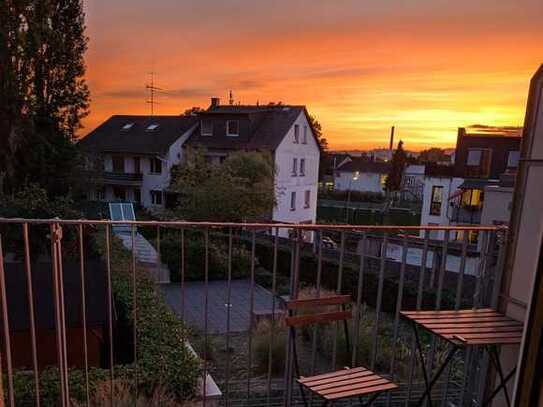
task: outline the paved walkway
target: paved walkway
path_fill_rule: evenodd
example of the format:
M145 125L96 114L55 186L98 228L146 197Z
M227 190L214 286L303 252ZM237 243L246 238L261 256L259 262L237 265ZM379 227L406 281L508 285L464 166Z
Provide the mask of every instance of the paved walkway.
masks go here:
M251 285L249 280L232 280L231 285L231 296L230 333L248 332L250 325L250 289ZM208 334L223 334L227 332L226 326L227 318L227 281L210 281L208 287ZM205 287L204 282L186 282L185 287L185 318L188 324L194 328L204 331L204 309ZM182 293L180 284L163 284L161 288L167 302L180 318L181 316ZM254 313L272 313L272 294L261 286L255 285L254 296Z

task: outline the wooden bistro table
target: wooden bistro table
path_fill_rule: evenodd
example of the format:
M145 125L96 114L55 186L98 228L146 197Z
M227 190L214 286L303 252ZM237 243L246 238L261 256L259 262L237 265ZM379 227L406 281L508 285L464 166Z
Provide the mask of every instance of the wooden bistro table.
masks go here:
M431 390L448 364L459 349L471 346L482 346L489 354L490 359L498 372L500 383L481 405L486 407L503 388L508 407L511 403L506 384L515 375L516 367L505 376L501 365L497 347L501 345L517 345L521 343L523 328L523 324L500 313L490 308L483 309L424 311L402 311L401 315L411 322L415 335L416 345L423 373L426 389L416 405L421 406L427 397L431 407ZM443 363L430 381L422 350L418 328L419 326L447 341L451 346Z

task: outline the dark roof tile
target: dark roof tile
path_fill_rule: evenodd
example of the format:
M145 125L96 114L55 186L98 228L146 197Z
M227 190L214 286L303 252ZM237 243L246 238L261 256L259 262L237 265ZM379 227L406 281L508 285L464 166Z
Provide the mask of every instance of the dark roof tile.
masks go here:
M154 116L116 115L111 117L79 141L79 145L87 151L147 154L162 154L168 151L169 147L180 137L198 123L198 118L194 116ZM153 124L159 124L153 132L146 129ZM129 129L123 130L123 126L134 123Z

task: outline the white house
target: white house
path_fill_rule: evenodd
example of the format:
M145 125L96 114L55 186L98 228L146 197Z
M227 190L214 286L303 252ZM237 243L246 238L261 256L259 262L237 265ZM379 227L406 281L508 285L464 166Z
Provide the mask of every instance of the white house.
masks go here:
M195 117L185 116L153 116L117 115L111 117L91 132L79 142L82 149L89 154L90 162L94 165L98 164L100 168L94 168L100 178L89 183L89 199L100 201L128 201L150 208L164 206L166 199L164 191L170 183L170 169L182 160L183 151L182 147L197 126L198 121Z
M423 196L424 187L425 179L425 165L421 165L409 164L405 168L402 180L402 198L406 200L418 201L422 200Z
M270 215L271 221L279 223L315 223L316 219L318 179L320 155L320 146L309 121L307 109L303 106L275 105L271 106L221 105L216 101L212 101L211 107L198 115L200 122L199 126L187 142L186 146L204 146L210 159L220 160L233 151L269 151L273 156L275 166L276 206ZM281 233L288 234L284 229Z
M458 135L454 166L427 166L421 220L421 225L471 225L504 223L508 218L510 210L509 205L510 198L506 197L507 188L512 188L518 166L521 137L520 129L513 131L509 128L500 133L494 128L489 132L481 132L471 133L460 127ZM476 232L472 232L469 237L470 242L475 243L478 237ZM445 236L440 232L433 237L441 239ZM461 235L450 236L451 239L462 239Z
M356 191L361 192L384 193L385 189L385 181L390 168L390 163L379 161L374 161L364 158L353 158L352 160L345 163L335 170L334 179L334 189L340 191Z
M165 193L170 181L170 168L182 162L184 148L188 146L200 146L205 148L208 158L219 163L229 154L235 151L269 151L273 156L275 167L276 205L268 220L280 223L316 223L316 213L320 147L309 120L305 106L290 106L284 105L260 106L220 105L219 100L213 97L210 109L191 116L113 116L80 141L81 147L91 156L99 157L103 166L100 179L89 187L89 199L105 201L131 201L148 208L164 207L170 197Z
M454 177L453 167L447 166L426 166L421 215L421 225L425 225L434 226L451 224L451 211L450 202L451 198L456 192L463 181L463 178ZM444 239L444 231L433 231L428 235L432 239ZM421 237L424 237L425 232L421 231ZM456 238L456 236L450 238Z

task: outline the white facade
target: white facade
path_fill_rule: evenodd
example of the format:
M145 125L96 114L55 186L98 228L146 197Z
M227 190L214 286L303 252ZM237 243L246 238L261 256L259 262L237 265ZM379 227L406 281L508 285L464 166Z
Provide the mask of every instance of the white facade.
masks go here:
M402 190L405 191L405 195L404 199L413 200L421 200L423 196L424 191L425 175L425 165L415 165L411 164L406 166L403 177L402 182Z
M423 202L421 216L421 225L441 225L445 226L451 224L450 217L451 213L450 200L451 196L458 188L464 180L456 177L447 177L427 176L424 183ZM444 231L430 232L430 238L435 239L444 239ZM440 204L438 205L436 200L439 189L441 191ZM425 235L421 230L421 238ZM432 191L436 191L433 196ZM434 197L434 202L431 201Z
M363 192L384 193L384 187L387 174L385 173L361 172L342 171L338 169L334 177L334 189L341 191L354 191Z
M275 182L277 204L273 211L272 220L276 222L287 223L315 223L316 219L318 181L320 150L315 137L311 134L311 130L306 115L302 112L296 120L274 152L274 159L276 170ZM294 135L296 124L301 135L296 143ZM283 237L287 237L288 231L282 230ZM307 131L307 137L303 137L303 131Z
M484 191L485 197L481 217L481 224L484 225L505 224L509 224L511 213L513 194L513 187L491 186L487 186Z
M142 175L141 181L125 183L117 185L106 184L101 192L95 191L92 198L98 200L113 201L120 198L116 195L116 191L124 191L125 197L121 200L130 201L151 209L158 209L164 207L165 201L164 190L168 187L170 180L170 174L172 167L180 163L183 157L183 151L182 146L194 129L193 127L182 135L170 146L165 156L150 156L130 154L116 154L115 156L124 159L124 174L136 174L135 159L139 159L140 171ZM103 155L105 172L113 172L113 156L110 154ZM160 173L152 171L152 167L151 160L158 159L162 164ZM103 194L102 198L99 194Z

